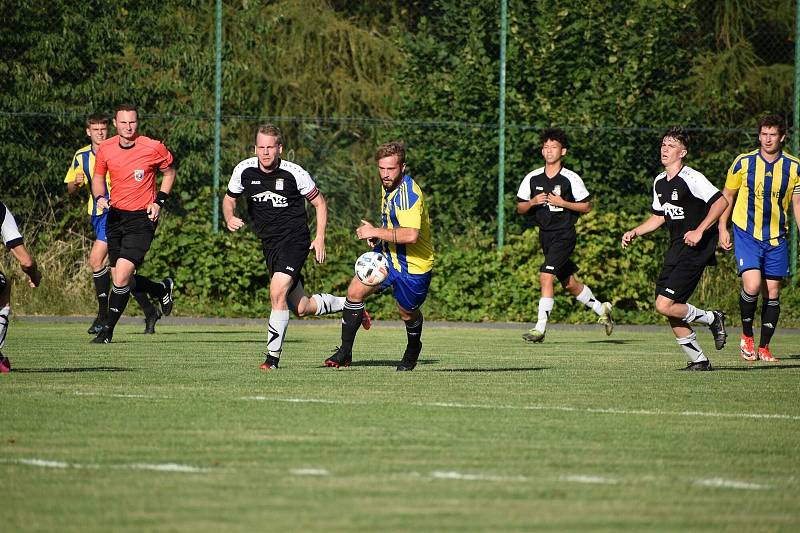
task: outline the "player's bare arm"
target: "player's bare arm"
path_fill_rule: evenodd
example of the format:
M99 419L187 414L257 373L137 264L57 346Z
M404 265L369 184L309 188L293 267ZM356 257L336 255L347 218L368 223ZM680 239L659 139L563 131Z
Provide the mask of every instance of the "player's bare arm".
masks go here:
M316 213L316 235L309 248L315 250L315 258L318 263L323 264L326 258L325 239L327 223L327 203L321 192L310 203L314 206Z
M517 202L517 210L518 214L524 215L533 207L547 203L547 193L540 193L527 201Z
M702 238L705 231L709 228L714 225L722 214L727 208L728 202L722 195L710 207L706 216L694 230L686 232L684 235L684 242L689 246L695 246Z
M580 213L585 214L592 210L591 202L586 201L576 202L571 202L558 195L552 194L546 194L546 202L555 207L559 207Z
M356 230L357 239L376 240L380 240L400 244L411 244L416 243L419 236L419 229L407 227L387 228L374 226L366 220L361 220L361 225Z
M792 199L792 205L794 217L796 223L799 231L800 229L800 193L796 193L798 194L793 194Z
M732 245L728 224L738 191L724 187L722 191L722 197L726 200L727 204L721 215L720 214L718 222L719 240L719 245L725 250L732 250Z
M664 216L654 214L643 223L631 230L623 234L621 243L622 248L626 248L634 240L638 237L649 233L656 230L664 224L666 220Z
M12 254L19 263L21 268L29 278L28 282L30 287L35 288L40 284L42 276L35 261L30 254L25 246L26 245L18 245L10 250Z
M67 183L68 194L75 194L85 182L85 176L81 168L77 168L74 174L75 178L74 181Z
M232 232L237 230L244 226L244 221L240 218L236 217L234 213L236 204L236 199L226 194L223 198L222 207L223 217L226 223L228 230Z

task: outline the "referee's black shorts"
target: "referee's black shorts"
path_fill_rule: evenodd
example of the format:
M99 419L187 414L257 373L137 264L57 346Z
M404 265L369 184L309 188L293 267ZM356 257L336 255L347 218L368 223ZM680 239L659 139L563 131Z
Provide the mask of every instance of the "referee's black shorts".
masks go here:
M310 241L306 240L296 241L292 241L287 239L276 243L262 241L262 248L266 264L271 278L275 273L280 272L289 275L296 281L301 279L301 272L304 264L309 254Z
M545 257L544 263L540 266L540 272L551 274L557 277L562 284L566 283L570 276L578 271L578 267L570 258L576 246L576 233L574 228L560 230L546 231L540 229L539 236L540 244Z
M149 219L146 210L130 211L119 210L112 207L109 212L106 224L106 232L110 265L115 266L118 259L122 258L130 261L138 268L143 262L146 254L150 247L153 240L157 224Z

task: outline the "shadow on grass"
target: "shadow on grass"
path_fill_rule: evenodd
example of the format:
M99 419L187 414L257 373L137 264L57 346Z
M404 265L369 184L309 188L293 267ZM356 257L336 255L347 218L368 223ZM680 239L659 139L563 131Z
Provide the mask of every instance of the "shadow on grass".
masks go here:
M69 373L92 372L130 372L135 370L130 368L120 367L76 367L70 368L66 367L60 368L19 368L15 367L12 371L14 373Z
M497 372L526 372L547 370L549 367L503 367L499 368L460 368L436 369L435 372L455 372L474 373Z
M595 340L587 341L587 343L592 344L610 344L614 345L635 344L644 342L646 341L640 341L624 339L605 339L601 340Z
M396 358L398 359L372 360L353 360L351 367L357 367L361 366L368 367L376 367L387 366L396 367L400 363L401 357ZM416 365L427 365L436 363L440 360L434 359L419 359Z
M772 364L768 365L763 365L743 367L714 366L714 371L725 371L744 372L755 371L778 370L792 369L796 370L800 370L800 365L791 365Z

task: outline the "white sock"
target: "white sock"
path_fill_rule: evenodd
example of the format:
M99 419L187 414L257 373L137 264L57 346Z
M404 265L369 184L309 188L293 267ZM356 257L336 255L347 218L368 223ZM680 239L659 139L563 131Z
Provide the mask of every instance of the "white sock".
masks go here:
M541 332L545 332L550 312L552 311L554 304L554 299L542 297L539 301L538 310L538 319L536 324L535 329Z
M584 287L580 294L576 297L579 302L582 303L594 311L598 316L602 316L602 304L599 300L595 299L592 292L588 286L584 284Z
M326 293L321 293L317 294L314 294L310 297L315 301L317 308L315 314L316 316L332 313L336 313L341 312L344 306L345 297L339 297Z
M0 311L0 350L4 347L6 335L8 327L11 310L10 305L5 305Z
M707 359L696 340L696 334L693 330L689 336L675 339L684 351L689 362L692 363L707 361Z
M691 304L687 303L687 313L683 320L687 323L695 322L695 321L705 325L709 325L714 321L714 316L712 312L696 308L696 307Z
M267 347L269 354L274 357L279 358L281 353L283 343L288 325L290 315L288 310L272 310L270 314L268 326L268 338Z

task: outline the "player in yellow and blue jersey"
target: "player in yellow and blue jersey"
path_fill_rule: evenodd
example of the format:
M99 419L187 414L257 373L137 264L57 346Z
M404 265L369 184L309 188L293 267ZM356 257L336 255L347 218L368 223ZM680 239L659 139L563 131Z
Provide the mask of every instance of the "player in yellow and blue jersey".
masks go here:
M720 245L727 250L731 249L731 236L727 228L728 219L733 220L733 245L739 275L742 279L742 289L739 301L743 331L740 343L741 357L748 361L760 360L772 362L776 361L768 346L776 327L780 312L779 296L781 280L789 274L789 243L787 239L790 201L797 224L800 228L800 160L783 151L782 146L785 139L786 124L780 115L767 115L758 122L759 149L739 155L729 169L723 193L730 205L719 219ZM761 316L761 333L758 349L754 347L753 322L760 290L764 293Z
M334 354L325 361L326 366L339 368L350 366L352 359L352 347L364 313L364 301L367 296L391 287L401 317L406 325L407 343L402 360L397 367L396 371L412 371L415 367L422 349L421 336L424 321L421 307L427 296L430 285L434 260L434 254L428 210L421 188L406 172L406 152L403 143L395 141L380 145L377 149L375 158L383 188L381 208L382 225L378 228L363 219L355 235L369 244L373 249L386 257L389 265L389 275L379 286L366 286L355 276L350 283L342 315L341 345Z
M95 162L95 152L101 142L106 140L108 132L108 117L102 113L91 113L86 120L86 134L90 139L90 144L79 149L74 155L64 181L70 194L76 194L81 187L86 187L88 198L87 210L95 233L95 240L92 246L88 260L92 271L98 306L98 313L87 333L97 335L107 320L108 303L111 275L106 262L108 251L106 235L106 222L108 211L98 213L92 193L92 185ZM133 292L145 315L145 333L154 333L155 324L162 314L154 307L145 293ZM106 175L106 199L110 187Z

